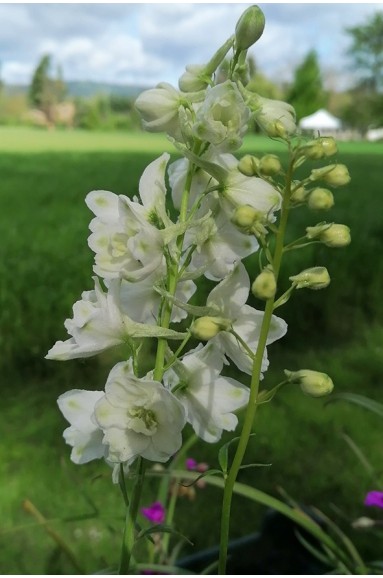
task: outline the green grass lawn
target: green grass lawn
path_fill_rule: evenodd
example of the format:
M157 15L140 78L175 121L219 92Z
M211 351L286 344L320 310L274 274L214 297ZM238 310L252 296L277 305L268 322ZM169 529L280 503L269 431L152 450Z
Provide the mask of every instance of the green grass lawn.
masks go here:
M22 508L23 500L30 499L77 554L88 574L113 564L118 557L123 510L118 488L111 485L109 467L96 463L76 468L69 460L70 451L61 437L66 424L55 403L58 395L71 388L102 389L113 359L110 355L62 363L43 360L46 353L56 340L66 338L63 322L83 290L91 288L92 255L87 246L88 226L91 215L83 201L89 190L104 189L131 196L137 193L138 178L146 165L164 150L175 152L163 136L38 130L0 127L0 231L0 330L3 418L0 423L1 444L0 449L0 571L4 574L64 574L77 572L44 531ZM292 255L283 270L284 278L308 266L327 265L333 282L325 292L299 292L278 313L289 322L289 332L282 342L270 347L271 367L266 379L267 386L280 381L282 368L311 367L332 374L337 391L354 391L382 401L383 349L382 255L383 243L381 168L382 145L367 143L340 143L339 161L347 164L353 179L350 185L335 192L336 206L326 219L350 225L354 242L345 250L333 250L318 245ZM337 505L349 518L366 515L362 496L371 488L370 479L341 436L349 434L373 462L383 483L381 431L380 419L358 408L337 404L326 406L322 400L309 399L293 389L284 391L259 413L248 457L249 461L272 463L272 467L243 471L241 479L276 495L278 485L303 502L313 504L332 514L331 504ZM208 488L198 493L197 502L180 501L176 525L200 548L217 543L220 494ZM261 509L238 498L234 506L233 537L258 528ZM293 214L292 236L299 235L307 225L323 220L322 215L301 210ZM260 153L281 149L278 144L256 136L245 140L244 151ZM192 455L216 466L217 445L197 444ZM357 538L367 552L375 543L370 537ZM146 500L153 500L155 483L148 484ZM89 519L68 520L87 515ZM253 260L246 262L251 272Z

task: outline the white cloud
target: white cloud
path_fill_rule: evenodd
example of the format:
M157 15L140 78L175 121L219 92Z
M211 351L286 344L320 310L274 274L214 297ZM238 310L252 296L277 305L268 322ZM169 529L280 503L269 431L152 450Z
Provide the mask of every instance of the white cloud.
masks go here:
M176 83L186 64L205 62L233 31L238 18L248 4L227 3L203 4L168 3L136 4L62 4L0 4L0 58L2 62L2 77L7 82L29 82L33 70L42 54L49 52L57 63L62 64L65 79L92 80L153 85L161 81ZM370 14L383 8L382 4L307 4L290 3L282 4L266 3L260 5L265 12L266 24L264 35L251 51L260 69L271 78L278 81L291 79L293 71L311 49L316 49L323 71L332 71L340 84L351 80L345 53L349 40L344 28L363 23Z

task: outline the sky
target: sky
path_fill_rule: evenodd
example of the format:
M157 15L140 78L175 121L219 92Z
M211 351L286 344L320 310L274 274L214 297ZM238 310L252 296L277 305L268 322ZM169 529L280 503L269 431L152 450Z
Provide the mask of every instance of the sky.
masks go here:
M54 63L62 67L64 80L87 80L144 86L152 86L163 81L176 85L185 65L206 62L217 48L233 33L238 18L249 4L220 2L212 3L62 3L15 3L0 3L0 76L6 84L28 84L38 61L44 53L51 53ZM259 3L267 19L263 36L250 51L261 71L272 80L279 82L291 80L293 72L312 48L316 50L327 87L336 90L343 90L355 81L355 71L346 53L352 39L344 29L365 23L376 11L383 11L382 3Z

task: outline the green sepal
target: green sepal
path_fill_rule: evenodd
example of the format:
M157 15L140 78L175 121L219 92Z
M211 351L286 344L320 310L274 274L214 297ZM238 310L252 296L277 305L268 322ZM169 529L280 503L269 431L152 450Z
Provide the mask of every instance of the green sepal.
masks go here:
M174 305L180 308L190 314L197 317L206 316L217 316L217 312L214 308L206 306L207 307L199 306L195 306L185 303L181 301L171 294L165 290L157 286L154 288L156 292L170 301Z
M211 215L211 211L209 210L206 215L201 218L194 221L187 221L174 224L170 225L166 229L160 230L161 236L164 243L166 245L175 239L182 235L189 229L196 227L200 227L205 221L209 219Z
M220 183L224 184L229 176L229 171L220 166L216 164L206 160L198 156L191 151L185 146L179 143L173 142L174 146L191 162L195 165L204 170L215 179Z
M181 340L185 338L187 334L175 331L170 329L164 328L158 326L129 321L128 324L129 338L154 337Z

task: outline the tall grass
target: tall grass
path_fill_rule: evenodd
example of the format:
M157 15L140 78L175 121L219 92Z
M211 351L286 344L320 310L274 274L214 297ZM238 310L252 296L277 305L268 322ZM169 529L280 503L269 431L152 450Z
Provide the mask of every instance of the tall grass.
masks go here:
M70 136L52 135L41 132L43 145L33 131L21 147L24 152L16 152L11 139L20 132L9 133L10 150L0 156L0 333L3 410L0 432L3 443L0 448L0 509L3 529L12 531L0 534L0 570L4 573L76 573L64 556L58 556L54 545L22 510L21 500L28 497L40 508L85 563L88 574L115 561L119 547L120 499L117 490L111 486L108 468L100 463L75 468L69 461L69 451L61 436L66 423L56 408L56 397L70 388L102 389L112 359L108 357L62 363L44 360L45 354L57 339L66 338L63 322L83 290L91 289L92 255L87 245L90 215L83 198L92 189L104 189L131 196L137 193L139 177L145 166L161 152L163 143L155 140L150 151L148 141L95 135L83 134L81 143L76 132L71 135L73 151L69 152ZM362 393L380 399L382 383L383 305L381 295L383 237L381 183L381 159L378 148L361 149L356 143L339 155L339 161L348 164L352 178L351 184L335 193L336 205L329 215L301 210L294 211L291 237L300 236L307 225L326 219L351 226L353 243L343 251L314 246L291 254L283 270L284 279L308 266L326 265L333 280L329 288L322 292L298 291L287 305L277 312L289 322L289 334L277 345L270 347L271 367L265 382L270 386L280 380L281 370L309 367L331 373L338 390ZM362 499L370 480L341 438L342 430L354 437L376 464L382 461L381 433L376 419L361 410L338 405L324 407L322 401L306 398L296 388L283 392L259 413L255 436L249 449L249 461L273 463L272 467L242 472L242 479L273 493L281 485L292 495L329 511L332 501L350 516L364 515ZM181 500L177 522L179 529L189 535L198 548L214 544L217 538L214 516L217 521L220 498L209 489L199 493L196 506ZM233 528L236 536L256 528L260 508L238 500ZM217 445L198 444L195 449L196 458L215 464ZM70 516L93 512L89 496L101 512L87 521L59 521ZM245 143L261 152L265 141L250 139ZM55 152L41 152L49 141ZM256 261L249 259L246 264L251 273ZM78 493L85 486L86 496Z

